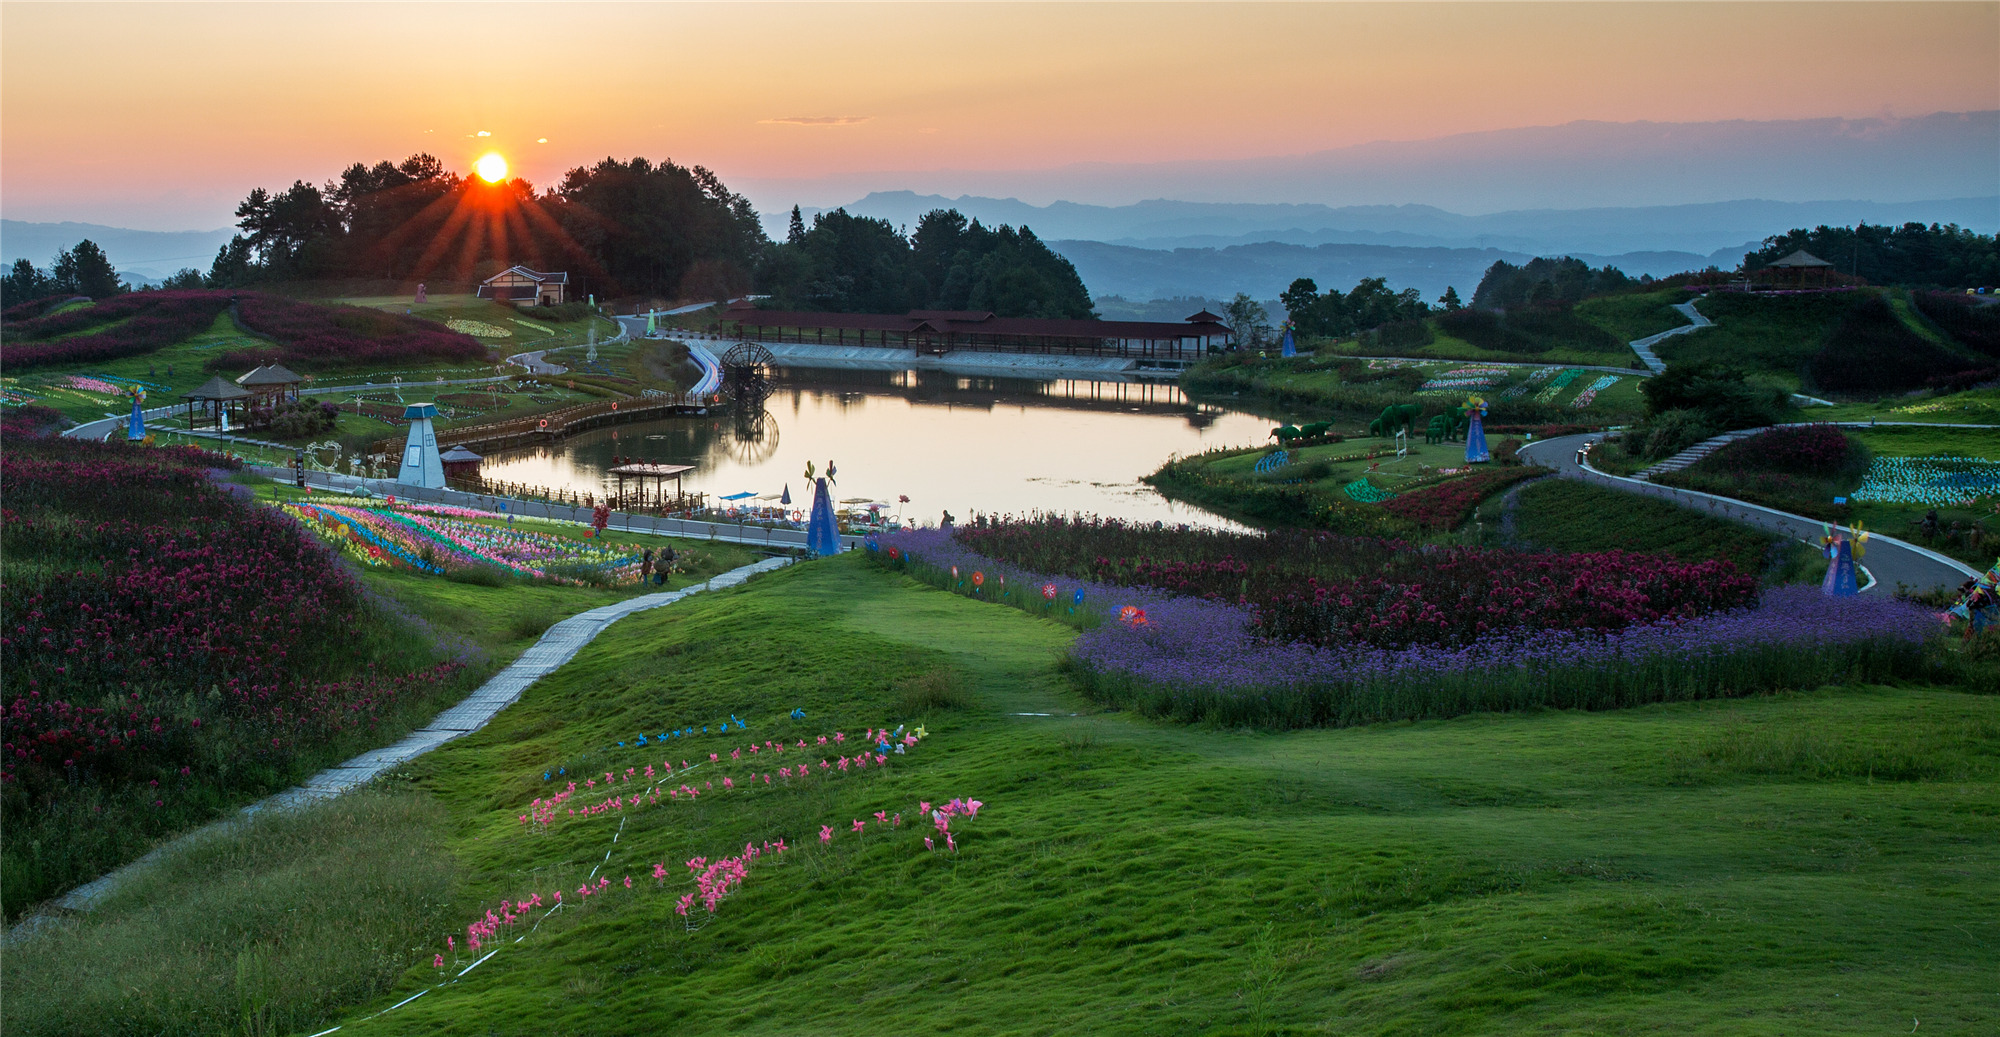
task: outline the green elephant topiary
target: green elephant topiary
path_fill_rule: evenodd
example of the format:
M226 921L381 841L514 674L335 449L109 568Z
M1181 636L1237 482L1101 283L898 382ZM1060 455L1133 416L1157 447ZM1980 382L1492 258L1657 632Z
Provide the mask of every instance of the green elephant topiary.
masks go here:
M1414 431L1422 416L1423 409L1421 404L1407 404L1387 406L1379 417L1369 423L1370 434L1380 437L1391 437L1399 428Z

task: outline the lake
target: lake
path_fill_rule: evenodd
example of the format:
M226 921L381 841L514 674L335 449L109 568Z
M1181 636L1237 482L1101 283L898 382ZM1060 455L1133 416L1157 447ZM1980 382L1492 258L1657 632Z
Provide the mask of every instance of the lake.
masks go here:
M481 466L488 478L601 494L615 456L651 462L694 465L683 486L715 497L747 491L774 495L789 488L798 509L809 503L805 465L836 463L838 497L889 502L908 495L903 518L936 525L945 509L961 520L976 513L1079 512L1131 520L1235 526L1202 510L1168 500L1138 480L1173 455L1264 443L1274 422L1247 412L1191 401L1173 383L975 378L917 371L874 372L783 367L775 372L776 389L761 412L635 423L578 434L551 446L494 453Z

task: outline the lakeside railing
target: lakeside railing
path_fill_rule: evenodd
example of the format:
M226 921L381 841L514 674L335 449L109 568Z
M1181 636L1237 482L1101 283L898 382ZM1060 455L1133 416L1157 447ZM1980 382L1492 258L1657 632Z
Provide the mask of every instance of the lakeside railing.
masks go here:
M439 430L435 433L439 447L484 445L490 448L505 448L558 439L573 433L609 424L657 418L671 414L705 410L719 403L718 393L664 393L617 400L597 400L528 416ZM371 447L371 452L384 454L400 449L392 440L381 440Z

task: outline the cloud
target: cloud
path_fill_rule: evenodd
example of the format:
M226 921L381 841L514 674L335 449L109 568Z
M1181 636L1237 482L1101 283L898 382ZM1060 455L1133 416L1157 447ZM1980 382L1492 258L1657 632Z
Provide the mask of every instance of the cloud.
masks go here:
M813 126L843 126L856 125L870 121L871 117L818 116L814 117L793 117L760 119L758 124Z

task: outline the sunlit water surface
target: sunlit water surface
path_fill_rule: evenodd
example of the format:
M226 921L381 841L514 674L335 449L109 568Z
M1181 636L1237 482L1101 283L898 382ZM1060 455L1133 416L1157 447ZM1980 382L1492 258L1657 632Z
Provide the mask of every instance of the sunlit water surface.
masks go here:
M1231 526L1205 511L1168 500L1138 480L1175 454L1188 455L1219 446L1245 446L1266 440L1273 423L1252 414L1190 401L1172 384L978 379L913 372L856 372L791 368L778 372L778 388L760 415L715 414L597 429L546 447L494 453L481 466L489 478L597 494L613 486L606 476L615 456L658 463L694 465L683 486L717 497L746 491L775 494L789 488L798 509L809 501L805 465L836 463L838 497L896 503L905 494L904 518L935 525L945 510L962 519L976 513L1079 512L1136 520Z

